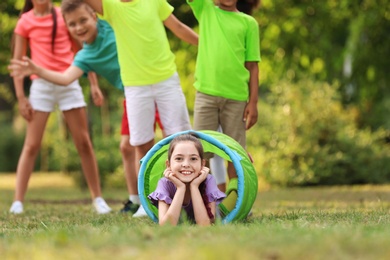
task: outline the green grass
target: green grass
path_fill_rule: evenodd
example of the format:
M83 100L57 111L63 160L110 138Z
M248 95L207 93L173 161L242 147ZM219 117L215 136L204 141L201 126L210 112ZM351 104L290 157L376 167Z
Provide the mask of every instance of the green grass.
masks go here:
M0 175L0 259L219 259L390 259L390 186L369 186L274 189L260 191L254 206L252 217L244 222L225 225L218 224L208 228L185 225L174 227L160 227L147 218L135 219L127 215L115 213L101 216L94 213L91 206L88 191L82 191L74 187L65 177L57 175L40 175L34 174L25 202L25 213L17 217L8 213L13 194L13 175ZM120 209L122 200L126 197L126 190L105 188L104 196L115 211ZM39 179L47 180L44 185ZM55 185L59 182L65 185Z

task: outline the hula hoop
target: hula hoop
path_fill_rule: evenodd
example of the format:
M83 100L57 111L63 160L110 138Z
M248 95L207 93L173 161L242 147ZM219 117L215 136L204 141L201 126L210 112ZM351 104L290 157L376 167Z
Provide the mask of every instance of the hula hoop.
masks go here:
M158 210L149 200L147 196L155 190L158 181L162 176L165 166L165 162L167 158L167 150L172 139L181 134L193 132L197 134L201 141L205 152L210 152L218 155L227 160L232 162L235 167L238 179L237 186L237 198L235 206L226 216L222 217L222 223L227 223L234 221L245 219L250 211L257 196L258 186L257 175L250 159L247 153L238 142L226 135L219 132L206 130L200 131L189 130L177 133L163 139L154 145L141 160L141 165L138 178L138 190L141 203L149 217L155 222L158 222Z

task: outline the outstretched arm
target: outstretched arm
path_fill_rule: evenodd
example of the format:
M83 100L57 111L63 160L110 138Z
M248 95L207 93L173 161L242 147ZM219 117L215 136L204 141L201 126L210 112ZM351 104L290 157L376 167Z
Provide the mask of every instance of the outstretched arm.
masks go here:
M9 70L11 70L11 76L15 78L22 78L29 75L34 74L46 80L54 83L60 85L66 86L83 75L83 71L79 68L75 66L71 66L63 73L46 69L39 66L35 64L32 60L24 56L22 60L14 59L11 60L11 64L8 67Z
M172 14L164 21L164 25L168 28L179 38L184 41L193 45L198 45L198 35L189 27L180 21Z
M84 2L91 6L95 11L96 12L102 15L103 15L103 7L102 0L84 0Z

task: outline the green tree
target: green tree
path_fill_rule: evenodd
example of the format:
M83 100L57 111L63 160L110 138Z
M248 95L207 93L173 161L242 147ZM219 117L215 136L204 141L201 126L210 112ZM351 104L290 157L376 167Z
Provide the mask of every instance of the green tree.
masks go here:
M343 96L343 103L358 105L360 112L359 122L361 126L367 125L377 128L383 125L390 129L390 122L386 116L390 111L389 99L390 95L390 76L388 72L390 52L390 39L388 35L390 28L390 17L389 6L385 0L367 0L361 1L345 0L339 1L333 0L323 1L301 0L289 1L271 0L263 0L261 8L254 14L259 22L261 30L261 48L263 61L261 65L261 80L264 91L284 77L293 82L309 77L315 80L324 80L330 83L340 82L340 91Z

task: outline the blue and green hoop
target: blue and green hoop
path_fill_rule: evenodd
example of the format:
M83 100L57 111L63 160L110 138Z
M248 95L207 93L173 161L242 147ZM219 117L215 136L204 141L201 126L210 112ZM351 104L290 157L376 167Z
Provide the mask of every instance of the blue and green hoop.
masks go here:
M228 136L219 132L206 130L202 131L196 131L190 130L177 133L161 140L152 147L141 161L141 165L138 178L138 189L141 203L149 217L154 221L158 223L158 210L146 197L155 190L159 179L163 176L163 172L165 168L165 162L167 158L167 152L170 143L175 136L186 133L192 132L196 133L201 140L204 151L216 154L227 160L232 162L235 168L238 177L237 188L237 198L235 206L232 210L222 217L222 223L227 223L240 220L245 219L250 211L256 198L258 190L258 184L257 175L252 163L247 153L240 144Z

